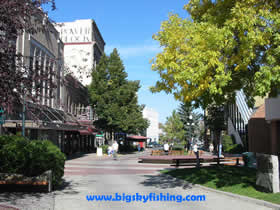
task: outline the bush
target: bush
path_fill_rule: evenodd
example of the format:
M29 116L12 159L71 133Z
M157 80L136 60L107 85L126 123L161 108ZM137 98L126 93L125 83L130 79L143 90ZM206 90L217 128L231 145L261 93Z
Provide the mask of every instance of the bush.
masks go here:
M232 137L228 135L223 135L222 138L222 143L224 152L228 151L229 149L230 148L234 145Z
M64 174L65 155L60 151L58 147L51 142L46 140L43 141L39 140L33 140L31 141L19 136L0 136L0 173L12 173L21 174L25 176L37 176L48 170L52 170L53 185L59 185L61 181Z
M240 154L246 151L244 149L240 144L236 144L231 146L230 146L226 152L225 150L226 153L235 154Z
M173 146L172 149L173 150L178 150L176 151L184 150L184 145L181 145L177 144Z
M109 145L102 145L101 148L102 148L102 152L103 154L107 154L108 149Z

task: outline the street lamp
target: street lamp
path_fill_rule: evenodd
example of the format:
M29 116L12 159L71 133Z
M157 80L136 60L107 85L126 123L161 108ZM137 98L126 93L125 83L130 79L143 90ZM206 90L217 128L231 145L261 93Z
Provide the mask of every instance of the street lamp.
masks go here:
M25 113L26 109L25 104L26 99L25 100L25 96L26 98L24 89L25 88L23 82L22 85L22 89L23 97L23 101L22 116L22 136L25 137ZM27 78L27 74L24 74L23 77L25 79Z
M25 137L25 109L26 111L25 104L25 94L23 91L23 103L22 118L22 136Z

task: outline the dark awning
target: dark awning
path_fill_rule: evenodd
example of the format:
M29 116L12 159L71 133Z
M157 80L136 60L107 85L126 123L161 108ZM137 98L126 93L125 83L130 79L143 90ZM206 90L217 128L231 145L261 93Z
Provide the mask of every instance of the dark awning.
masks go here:
M130 140L139 141L143 141L149 139L148 137L140 136L127 136L127 139Z
M79 130L80 135L91 135L93 133L91 133L87 130Z

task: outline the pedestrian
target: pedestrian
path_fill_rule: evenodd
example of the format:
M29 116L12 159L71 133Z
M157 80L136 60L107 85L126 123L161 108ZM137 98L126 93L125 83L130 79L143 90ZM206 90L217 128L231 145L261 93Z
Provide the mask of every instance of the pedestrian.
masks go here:
M170 145L169 150L172 151L174 143L172 142Z
M198 147L196 143L195 143L193 147L193 152L194 152L196 156L196 160L197 166L198 168L200 166L199 155Z
M138 152L140 152L141 148L140 144L139 142L137 146Z
M164 144L164 151L167 156L169 151L169 146L167 142Z
M214 147L212 143L211 143L209 147L209 152L212 153L213 153Z
M108 149L108 156L111 156L112 154L112 150L113 152L112 146L109 146Z
M192 150L191 149L191 145L189 141L188 140L187 147L188 151Z
M115 160L117 159L118 145L117 141L114 141L113 145L112 146L113 152L113 156Z
M222 155L222 144L220 142L219 147L219 157L223 156Z

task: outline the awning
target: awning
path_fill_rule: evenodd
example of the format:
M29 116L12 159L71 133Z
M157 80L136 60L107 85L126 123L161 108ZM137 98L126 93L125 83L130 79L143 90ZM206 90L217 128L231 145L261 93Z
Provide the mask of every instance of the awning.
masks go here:
M79 130L80 135L91 135L93 133L91 133L87 130Z
M141 141L149 139L149 137L139 136L127 136L127 139L130 140L143 140Z

